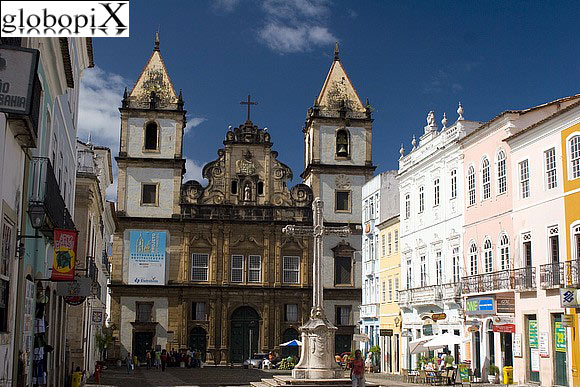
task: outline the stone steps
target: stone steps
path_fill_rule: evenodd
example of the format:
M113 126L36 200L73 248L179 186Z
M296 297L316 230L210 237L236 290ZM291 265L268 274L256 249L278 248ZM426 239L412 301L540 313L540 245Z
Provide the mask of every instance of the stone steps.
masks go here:
M298 387L328 386L337 387L351 387L352 383L350 379L345 378L337 379L295 379L290 376L282 375L277 375L270 379L263 379L259 382L252 382L250 386L257 387L275 387L279 386ZM377 386L374 383L366 382L366 386Z

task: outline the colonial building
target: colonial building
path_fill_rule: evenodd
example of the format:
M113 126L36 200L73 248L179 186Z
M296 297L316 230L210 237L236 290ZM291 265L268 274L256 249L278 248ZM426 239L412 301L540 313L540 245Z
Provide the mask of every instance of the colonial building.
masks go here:
M279 160L268 131L257 126L248 118L241 126L226 130L223 148L217 150L217 158L203 167L203 175L209 182L204 188L198 181L181 182L185 164L183 157L184 101L175 93L159 51L159 42L157 38L155 48L131 93L126 91L121 108L121 146L117 159L119 168L118 209L119 228L114 238L113 271L111 286L111 320L121 357L130 352L142 357L148 348L177 349L188 347L201 350L206 361L224 364L243 361L254 353L280 349L278 344L298 337L298 327L308 319L311 304L312 238L285 236L281 229L288 224L311 224L313 195L310 187L300 184L290 188L287 182L293 178L291 169Z
M401 256L402 289L399 294L399 305L403 313L403 330L408 341L424 336L446 332L458 335L463 333L463 317L460 282L463 268L461 254L463 243L462 235L463 219L463 161L460 154L458 141L479 126L478 122L465 120L461 104L457 110L459 117L450 127L445 114L442 120L443 129L439 130L433 112L428 113L426 126L418 144L413 136L411 152L406 156L401 146L399 164ZM402 368L412 368L416 366L415 355L410 353L407 341L402 346L405 358ZM456 361L461 358L458 344L452 351ZM438 319L432 319L434 313Z
M369 103L363 104L345 70L340 60L337 44L334 55L334 59L319 96L315 99L314 104L308 111L305 125L303 129L305 145L305 168L301 175L305 184L311 187L315 197L320 197L326 205L324 216L326 224L332 226L351 225L353 233L348 239L330 235L324 237L323 267L333 269L324 271L324 296L325 310L328 317L338 328L335 344L335 352L340 353L353 349L352 335L358 330L362 275L360 258L362 226L361 219L362 186L371 179L375 168L372 163L372 125L373 121Z

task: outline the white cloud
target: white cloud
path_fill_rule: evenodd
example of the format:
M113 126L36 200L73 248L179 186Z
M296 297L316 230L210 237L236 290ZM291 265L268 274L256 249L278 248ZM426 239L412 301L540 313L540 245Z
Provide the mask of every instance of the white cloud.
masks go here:
M233 12L240 2L240 0L214 0L213 4L213 8L218 11L229 13Z
M204 122L208 119L204 117L192 117L188 115L186 116L187 124L185 128L185 134L190 133L191 129L198 126Z
M207 185L207 180L202 177L203 165L200 165L197 161L187 158L186 161L186 172L183 178L183 182L191 180L195 180L199 182L203 185Z

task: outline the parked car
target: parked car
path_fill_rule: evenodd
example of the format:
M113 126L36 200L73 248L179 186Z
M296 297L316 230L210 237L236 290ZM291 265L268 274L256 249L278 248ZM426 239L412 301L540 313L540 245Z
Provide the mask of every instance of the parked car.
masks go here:
M264 353L257 353L253 355L251 359L247 359L243 361L243 365L242 363L243 368L249 368L250 364L254 368L262 368L262 366L263 360L268 358L268 354Z

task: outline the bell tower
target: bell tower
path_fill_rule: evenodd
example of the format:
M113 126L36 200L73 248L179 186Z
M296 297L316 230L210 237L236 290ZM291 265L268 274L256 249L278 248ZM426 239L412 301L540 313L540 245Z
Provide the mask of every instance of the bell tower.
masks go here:
M119 215L133 217L170 218L180 214L179 200L182 177L185 170L185 160L183 156L183 133L186 123L184 105L181 92L176 94L161 55L159 37L156 32L154 49L131 92L125 91L120 109L121 117L120 148L119 154L116 158L119 170L117 199Z
M305 168L301 176L313 190L315 197L321 197L326 205L325 218L326 222L351 223L361 223L361 201L362 187L372 176L375 168L372 164L372 122L371 110L368 100L363 104L345 70L341 62L337 43L334 52L334 59L319 96L315 99L314 104L308 111L304 129L305 152L304 156Z

